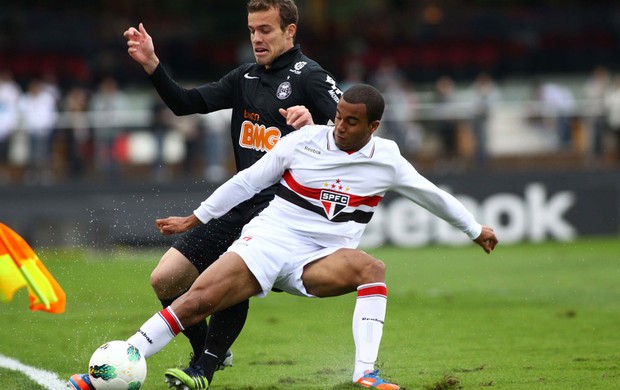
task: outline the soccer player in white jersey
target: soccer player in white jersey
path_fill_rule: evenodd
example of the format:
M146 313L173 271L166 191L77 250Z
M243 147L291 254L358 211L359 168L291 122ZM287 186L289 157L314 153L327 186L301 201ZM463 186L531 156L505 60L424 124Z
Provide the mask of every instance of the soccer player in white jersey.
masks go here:
M334 127L309 125L284 137L273 149L252 166L242 171L221 186L189 216L158 219L155 224L163 235L180 233L223 214L240 202L251 197L262 189L279 182L279 189L268 207L244 227L239 239L211 266L202 273L187 292L165 309L152 316L129 341L148 357L159 351L186 327L203 320L211 314L253 296L265 297L273 287L295 295L311 297L337 296L356 291L357 298L353 316L353 333L356 351L352 381L363 387L382 389L399 389L399 385L383 380L374 366L378 353L386 311L387 290L385 282L385 264L357 248L364 229L386 191L392 190L406 197L460 229L489 254L498 242L492 228L479 224L468 210L454 197L436 186L417 172L413 166L401 156L397 145L392 141L373 136L378 127L384 108L383 96L370 85L356 85L347 90L338 104ZM192 389L206 389L209 385L200 377L190 378L182 384Z

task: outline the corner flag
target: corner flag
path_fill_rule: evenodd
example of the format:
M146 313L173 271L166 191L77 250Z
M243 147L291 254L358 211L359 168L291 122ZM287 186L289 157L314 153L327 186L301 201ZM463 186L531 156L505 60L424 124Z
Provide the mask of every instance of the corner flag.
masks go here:
M56 314L63 313L65 309L66 297L63 290L46 268L27 242L15 232L4 224L0 223L0 302L7 302L11 301L15 292L24 287L28 288L31 311L41 310Z

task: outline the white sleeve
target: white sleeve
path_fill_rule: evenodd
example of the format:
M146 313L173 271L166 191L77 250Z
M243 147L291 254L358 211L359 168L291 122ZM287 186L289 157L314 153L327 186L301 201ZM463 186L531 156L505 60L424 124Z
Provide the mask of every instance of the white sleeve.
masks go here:
M264 189L278 182L289 165L290 161L291 151L295 150L296 137L289 136L296 133L292 133L288 136L284 137L276 144L272 150L267 153L255 163L251 166L239 172L215 190L193 213L202 223L206 223L211 219L219 217L223 215L235 206L244 201L250 198Z
M472 240L478 237L482 231L482 226L476 221L474 217L459 200L449 193L439 188L419 173L408 161L401 157L395 176L396 184L391 188L396 192L406 197L435 215L441 218L462 231Z

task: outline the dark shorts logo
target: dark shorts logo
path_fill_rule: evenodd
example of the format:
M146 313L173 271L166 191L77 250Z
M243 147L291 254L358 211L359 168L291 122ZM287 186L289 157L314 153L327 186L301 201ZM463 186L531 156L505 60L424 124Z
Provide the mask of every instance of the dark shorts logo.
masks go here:
M320 194L320 199L328 219L332 219L341 212L344 208L348 206L350 197L347 195L336 192L326 190L322 190Z

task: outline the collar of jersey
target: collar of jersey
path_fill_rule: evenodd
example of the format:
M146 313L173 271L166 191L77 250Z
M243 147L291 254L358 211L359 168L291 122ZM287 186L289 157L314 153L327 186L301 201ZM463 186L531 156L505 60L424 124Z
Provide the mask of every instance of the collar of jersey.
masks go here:
M374 138L371 134L371 138L368 143L361 148L361 149L351 153L344 151L342 151L351 155L358 153L370 158L374 153L375 145ZM340 150L336 145L334 139L334 129L333 126L327 134L327 150Z
M295 44L293 48L279 56L272 64L269 71L281 70L280 69L290 66L299 56L301 52L299 44Z

